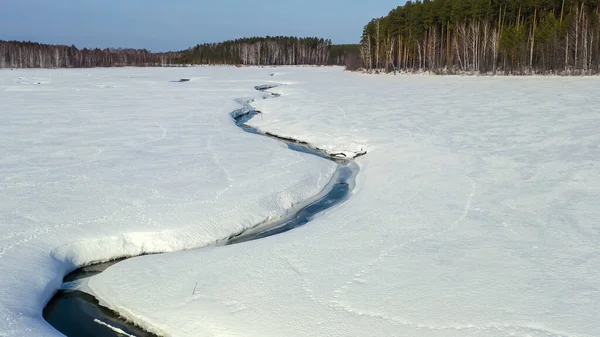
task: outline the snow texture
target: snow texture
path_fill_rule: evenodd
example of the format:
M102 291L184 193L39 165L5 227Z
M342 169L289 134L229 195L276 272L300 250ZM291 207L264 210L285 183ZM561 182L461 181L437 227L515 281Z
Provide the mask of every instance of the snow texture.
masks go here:
M230 99L257 95L250 87L270 81L286 84L271 90L283 96L252 103L264 113L250 122L261 130L302 140L329 151L348 153L369 152L356 160L361 168L353 198L302 227L274 237L235 245L140 257L121 262L89 280L87 286L101 301L147 329L168 336L243 336L582 337L600 337L600 225L600 120L597 94L600 78L372 76L344 72L337 68L267 68L142 69L0 72L0 97L3 121L0 125L1 162L0 336L52 336L51 329L41 318L41 307L60 283L60 276L77 265L130 253L177 250L210 242L278 213L294 202L318 192L335 168L321 159L292 152L269 139L239 132L226 114L237 107ZM192 77L189 83L167 83L182 77Z
M180 69L151 69L36 70L0 71L0 223L0 337L36 336L61 336L42 317L42 309L61 284L64 275L79 266L142 253L178 251L208 245L268 219L283 215L289 207L319 193L328 182L336 167L334 163L306 154L291 151L277 141L244 132L235 125L229 113L241 106L234 99L262 97L253 87L271 80L270 70L200 67ZM191 78L191 82L179 83L171 82L184 77Z
M600 337L600 227L597 222L600 217L600 119L597 95L599 78L372 76L343 72L338 68L281 68L272 80L287 84L271 90L282 94L281 98L254 102L264 114L250 122L262 130L309 142L328 151L350 153L367 150L368 154L356 159L361 168L354 196L345 204L312 221L309 225L280 235L243 244L132 259L113 266L90 280L89 286L103 302L148 329L168 336L299 336L548 337Z

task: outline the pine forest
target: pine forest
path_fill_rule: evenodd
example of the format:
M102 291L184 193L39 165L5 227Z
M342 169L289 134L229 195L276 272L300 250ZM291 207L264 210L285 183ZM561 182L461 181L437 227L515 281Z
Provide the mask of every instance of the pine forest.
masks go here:
M459 72L525 74L543 73L568 74L597 74L600 69L600 0L425 0L407 3L394 9L385 17L373 19L364 27L360 50L363 67L368 71L409 71L428 71L438 73L454 73Z

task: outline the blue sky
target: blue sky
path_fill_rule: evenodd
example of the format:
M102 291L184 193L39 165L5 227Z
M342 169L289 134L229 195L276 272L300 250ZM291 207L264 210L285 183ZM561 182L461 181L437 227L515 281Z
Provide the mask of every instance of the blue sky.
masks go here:
M281 0L261 1L239 0L77 0L15 0L3 2L0 12L0 40L28 40L46 43L75 45L79 47L121 47L146 48L155 51L180 50L202 42L215 42L239 37L273 35L316 36L332 39L334 43L357 43L363 27L371 18L385 15L392 9L405 2L400 0Z

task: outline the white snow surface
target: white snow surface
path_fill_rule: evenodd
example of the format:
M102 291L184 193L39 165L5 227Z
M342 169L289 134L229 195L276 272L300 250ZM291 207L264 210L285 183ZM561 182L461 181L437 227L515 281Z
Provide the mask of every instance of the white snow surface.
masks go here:
M42 317L42 309L61 284L64 275L78 266L119 257L152 252L170 252L203 246L225 238L268 219L283 215L289 207L319 193L327 183L336 166L327 160L289 150L278 141L244 132L233 123L229 113L240 107L234 100L240 97L263 97L253 87L271 80L270 70L215 67L199 67L179 69L161 69L9 70L0 70L0 337L36 336L61 336ZM181 83L170 82L182 78L191 78L191 82Z
M600 105L597 98L600 78L507 77L366 76L342 71L338 68L284 68L272 79L286 85L272 90L283 94L281 98L255 102L264 114L250 122L263 130L307 141L330 151L353 152L368 150L368 154L356 160L361 167L355 192L349 201L296 230L262 240L235 245L138 258L119 263L89 281L90 288L102 301L142 326L166 336L313 336L534 337L600 337L600 167ZM227 160L238 160L233 153Z
M361 169L352 199L300 228L277 236L241 244L135 258L116 264L86 284L102 302L149 330L168 336L256 336L591 337L600 336L600 208L600 105L596 97L600 78L504 77L367 76L331 68L266 68L113 69L0 72L0 164L0 229L0 336L58 336L41 318L41 308L60 283L61 276L78 265L115 256L150 251L173 251L209 243L281 212L292 203L319 192L334 169L327 161L290 151L272 140L239 131L231 122L227 113L237 107L231 99L258 95L250 87L270 81L286 84L271 91L282 93L280 98L253 102L264 113L250 122L263 130L307 141L329 151L351 154L367 149L368 154L356 160ZM168 83L182 77L192 77L190 83Z

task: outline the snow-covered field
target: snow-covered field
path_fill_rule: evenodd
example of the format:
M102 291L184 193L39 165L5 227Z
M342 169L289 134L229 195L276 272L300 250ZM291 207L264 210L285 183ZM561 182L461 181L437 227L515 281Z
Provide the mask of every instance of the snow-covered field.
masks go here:
M361 168L354 195L349 201L295 231L243 244L136 258L114 265L89 281L90 290L106 304L142 326L166 336L263 336L584 337L600 337L600 119L597 95L600 78L372 76L343 72L338 68L282 68L274 69L195 68L191 69L133 69L0 72L1 123L0 128L0 229L0 336L51 336L51 329L41 318L41 309L65 272L85 262L147 250L175 250L208 243L282 212L288 206L321 190L335 167L326 161L287 150L272 140L239 131L229 119L228 112L236 108L233 98L257 95L251 86L272 81L287 84L274 90L283 96L253 103L265 113L249 122L263 130L306 141L333 152L369 152L356 160ZM193 77L189 84L167 82L181 77Z
M291 151L276 141L243 132L231 121L230 112L240 107L233 99L261 95L252 86L270 81L269 71L263 69L195 68L191 69L121 69L0 71L0 336L45 336L60 335L42 319L42 309L60 284L65 273L80 265L125 255L137 255L143 252L180 250L209 244L271 217L279 216L292 204L317 194L329 181L336 165L323 159ZM189 83L172 83L182 77L192 77Z

